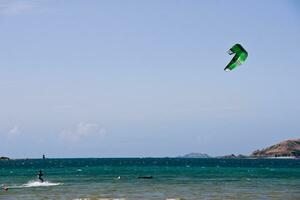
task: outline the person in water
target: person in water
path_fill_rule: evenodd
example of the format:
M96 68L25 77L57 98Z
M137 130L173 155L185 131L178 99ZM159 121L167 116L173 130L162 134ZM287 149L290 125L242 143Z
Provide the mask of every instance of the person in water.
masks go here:
M41 169L38 174L38 178L42 184L44 181L43 177L42 179L43 174Z
M8 191L8 187L4 185L3 186L3 191L6 192Z

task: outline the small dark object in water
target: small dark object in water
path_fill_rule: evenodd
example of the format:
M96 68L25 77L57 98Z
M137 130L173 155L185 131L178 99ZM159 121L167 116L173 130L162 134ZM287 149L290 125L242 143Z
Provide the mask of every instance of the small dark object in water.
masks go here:
M138 179L153 179L153 176L139 176Z
M10 158L6 157L0 157L0 160L10 160Z

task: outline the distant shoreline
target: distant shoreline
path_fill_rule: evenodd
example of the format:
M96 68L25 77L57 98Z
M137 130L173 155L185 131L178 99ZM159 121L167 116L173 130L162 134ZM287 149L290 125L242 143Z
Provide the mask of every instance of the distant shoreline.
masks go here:
M239 155L232 154L221 156L210 156L205 153L198 153L194 152L179 156L171 157L167 156L155 157L148 156L138 157L96 157L74 158L51 158L54 159L131 159L129 158L136 159L159 158L172 158L181 159L179 158L188 159L243 159L300 159L300 139L289 139L291 140L286 140L279 143L263 149L254 151L251 155L247 155L237 154ZM20 159L20 160L33 159L48 159L44 155L39 158L15 158L12 160ZM8 157L2 156L0 160L10 160L12 159Z
M64 158L48 158L44 160L50 160L70 159L213 159L232 160L261 160L266 159L264 160L271 159L277 160L276 159L281 160L288 159L286 160L296 159L300 159L300 157L254 157L236 158L230 158L218 157L200 158L181 157L97 157L99 158L93 157L77 157L79 158L71 157L69 157ZM42 158L12 158L10 159L0 159L0 161L5 161L24 160L43 160Z

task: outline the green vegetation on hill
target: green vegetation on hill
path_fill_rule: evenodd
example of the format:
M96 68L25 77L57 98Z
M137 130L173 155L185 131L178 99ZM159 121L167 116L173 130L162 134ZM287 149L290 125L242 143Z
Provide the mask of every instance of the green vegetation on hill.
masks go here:
M274 145L267 148L261 150L257 150L253 152L251 156L254 157L300 157L300 139L295 139L293 140L287 140Z

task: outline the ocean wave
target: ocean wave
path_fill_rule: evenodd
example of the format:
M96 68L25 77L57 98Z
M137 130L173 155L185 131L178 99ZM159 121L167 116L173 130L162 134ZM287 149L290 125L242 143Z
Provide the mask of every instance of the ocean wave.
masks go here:
M58 183L46 181L45 182L33 181L29 181L28 183L20 185L8 186L2 188L14 189L23 188L38 187L43 187L56 186L64 184L62 183Z
M72 199L75 200L127 200L124 198L100 198L96 197L94 198L84 198Z
M40 187L55 186L63 184L61 183L55 183L46 181L42 182L36 181L29 181L28 183L24 184L23 183L23 187Z

